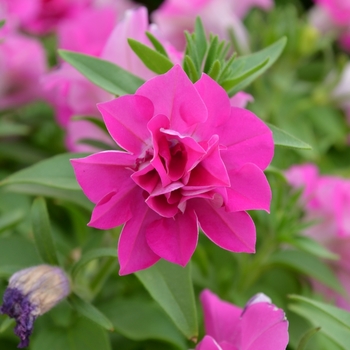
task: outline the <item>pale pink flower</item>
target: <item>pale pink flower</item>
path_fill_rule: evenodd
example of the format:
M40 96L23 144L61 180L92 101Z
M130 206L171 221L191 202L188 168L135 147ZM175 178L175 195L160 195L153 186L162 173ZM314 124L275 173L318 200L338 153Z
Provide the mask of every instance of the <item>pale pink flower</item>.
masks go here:
M311 23L322 33L333 32L337 35L340 45L346 50L350 50L350 0L314 0L315 6L310 12L309 18Z
M263 171L272 159L274 146L271 132L265 124L250 111L230 106L230 101L225 91L213 80L205 74L193 85L180 66L176 65L165 74L152 78L139 88L134 95L127 95L98 105L109 132L116 143L127 152L109 151L97 153L85 158L72 160L77 179L87 197L96 204L89 225L101 229L109 229L125 223L119 240L118 253L121 274L128 274L151 266L161 258L185 266L196 248L198 237L198 225L211 240L222 248L236 252L255 252L255 225L245 210L258 209L270 210L271 191Z
M267 296L261 293L256 295L248 301L244 309L238 307L220 299L209 290L204 290L200 297L204 312L205 336L201 342L197 345L196 350L282 350L286 349L289 339L288 330L288 323L283 310L276 307Z
M249 102L253 102L254 100L253 96L245 92L241 91L232 96L230 100L231 104L231 106L236 107L245 108L246 106Z
M222 39L229 39L228 31L231 27L242 50L247 50L248 46L248 35L244 26L241 20L242 18L252 6L258 6L266 9L271 7L274 3L270 0L253 0L249 1L231 0L167 0L162 3L159 9L154 12L152 17L154 21L159 27L165 37L179 50L183 50L185 46L185 41L184 30L193 31L196 16L200 16L207 33L211 32L218 35Z
M46 71L46 59L45 52L40 43L35 39L19 34L8 32L0 43L0 110L12 108L31 102L42 97L42 91L39 82L40 78Z
M343 110L347 117L347 120L350 126L350 65L348 62L343 69L340 79L338 83L332 92L332 97L336 99L339 106Z
M305 219L308 221L314 220L315 224L304 231L305 234L313 238L334 253L339 255L339 260L331 261L327 261L330 266L347 292L350 293L350 261L349 257L350 237L350 180L334 176L319 175L317 167L312 164L294 166L285 173L292 186L298 188L303 187L302 201L305 207L306 215ZM329 299L334 299L337 305L350 311L350 301L335 292L315 281L312 281L315 288Z
M70 119L74 116L92 116L99 117L100 115L97 110L96 103L110 100L114 96L95 85L69 65L64 63L60 67L49 74L43 81L48 99L55 107L58 120L63 127L68 129L67 144L72 151L79 151L86 150L86 146L79 144L79 138L88 138L83 136L85 128L80 130L76 123ZM75 32L77 34L76 38L84 37L84 40L77 40L69 41L69 32L63 41L67 43L65 47L69 46L78 50L83 53L94 54L97 56L114 63L136 75L144 79L148 79L156 75L156 74L148 69L132 50L128 44L127 39L132 38L146 45L152 46L144 32L151 29L148 22L148 14L146 8L141 7L135 10L128 10L125 14L125 18L112 30L107 39L105 30L96 31L95 36L93 41L94 45L90 46L89 34L91 31L91 25L86 18L80 22L80 26ZM88 17L94 16L97 21L103 21L103 14L105 10L93 11L86 12ZM93 130L97 130L96 125L91 125L86 131L86 136L92 136ZM76 125L67 127L70 123L75 123ZM95 138L100 139L100 131ZM79 134L72 134L79 130ZM177 58L173 54L175 62ZM105 137L102 141L106 142ZM81 122L78 123L82 126Z

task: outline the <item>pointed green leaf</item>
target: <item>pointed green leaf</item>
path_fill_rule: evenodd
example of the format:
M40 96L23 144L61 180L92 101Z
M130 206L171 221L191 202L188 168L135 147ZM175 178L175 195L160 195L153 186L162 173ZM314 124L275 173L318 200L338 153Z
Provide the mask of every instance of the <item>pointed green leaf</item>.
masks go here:
M117 258L117 253L116 248L97 248L88 251L84 253L80 259L72 268L71 274L73 279L74 279L81 268L91 261L97 259L104 257L108 257Z
M221 68L221 64L219 60L215 60L208 73L209 76L214 80L216 80L218 77L220 73Z
M203 60L205 56L207 49L207 40L205 30L202 22L200 18L201 17L197 17L195 23L195 31L194 29L195 36L195 45L199 62L200 65L202 65Z
M306 348L306 346L310 338L314 336L321 328L320 327L316 327L309 330L303 335L299 342L298 346L296 350L305 350Z
M89 154L84 153L67 153L65 154L61 154L39 162L31 166L19 171L0 181L0 186L6 186L7 190L20 193L35 195L39 195L67 200L73 202L91 210L92 205L82 192L80 187L76 180L73 169L69 161L69 159L83 157Z
M111 302L107 302L101 305L100 308L109 318L111 320L116 331L126 337L135 341L141 341L151 339L163 341L174 345L179 349L187 349L184 338L174 324L159 306L153 301L133 299L122 299L119 297Z
M321 327L320 332L326 336L339 346L345 350L349 349L350 329L350 313L344 310L331 305L301 296L295 295L290 295L289 298L294 302L288 307L294 312L307 319L316 327Z
M109 319L99 310L93 305L80 298L79 296L75 294L71 294L68 299L73 308L81 314L99 325L109 331L113 331L114 329L113 325Z
M149 69L158 74L164 74L173 67L173 63L166 57L162 54L137 41L133 39L129 38L128 42L130 46L135 53L141 60L145 65Z
M107 332L95 323L84 317L80 317L68 327L60 327L48 325L42 332L38 332L35 337L31 340L31 350L47 350L49 345L50 350L111 350L111 347Z
M256 66L249 70L245 70L244 73L236 77L224 81L221 85L225 90L230 92L230 96L232 96L230 91L235 91L234 87L241 83L242 81L246 80L256 72L260 70L269 63L269 58L267 58L267 59Z
M169 57L164 47L158 39L151 33L147 31L145 33L148 38L149 39L156 50L157 51L161 54L168 58L170 58Z
M133 94L145 81L120 67L108 61L91 56L77 53L65 50L59 50L59 54L63 59L74 67L93 83L105 90L115 95Z
M217 58L217 53L219 42L218 36L214 36L211 40L209 46L209 48L205 63L204 67L203 72L208 74L209 71L214 62Z
M13 318L7 317L6 317L4 321L1 323L0 328L0 334L5 332L8 328L13 327L15 324L15 320Z
M199 76L197 70L193 61L189 55L186 55L184 61L184 69L187 74L192 82L195 83L199 78Z
M190 272L190 265L184 267L161 260L155 265L145 270L140 271L135 274L145 287L157 303L161 306L174 322L181 332L189 339L196 340L198 335L196 306Z
M286 44L287 40L284 36L278 41L262 50L247 56L242 56L236 59L232 65L231 69L235 70L235 67L244 64L241 74L242 75L246 72L251 70L255 67L261 65L261 63L269 59L268 63L262 67L254 73L241 82L228 92L229 96L232 96L246 87L264 72L275 63L275 62L281 54Z
M0 217L0 233L16 225L21 221L23 220L25 216L25 212L21 210L17 210L13 211L6 212L6 214L1 216Z
M274 142L276 146L281 146L290 148L294 148L307 150L311 150L312 148L311 146L286 132L275 126L269 123L266 123L273 133Z
M31 210L31 215L32 229L34 236L34 240L39 253L41 257L44 262L50 265L59 265L51 230L50 223L45 200L41 197L34 200Z
M300 273L302 273L317 280L337 292L343 294L344 292L343 288L339 281L327 265L314 256L305 252L301 251L291 250L282 250L284 251L279 251L270 256L269 262L273 264L281 265L286 266Z
M339 260L339 256L330 251L320 244L313 239L305 236L296 236L285 241L300 249L311 254L316 256L320 258L334 260Z

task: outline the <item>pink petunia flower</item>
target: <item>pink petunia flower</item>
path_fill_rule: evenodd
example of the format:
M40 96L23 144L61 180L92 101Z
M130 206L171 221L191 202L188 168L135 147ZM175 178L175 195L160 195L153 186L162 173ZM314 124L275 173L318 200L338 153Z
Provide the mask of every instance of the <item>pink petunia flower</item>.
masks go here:
M332 176L319 175L317 167L312 164L292 166L286 173L288 179L292 186L297 188L304 187L302 198L306 212L306 220L311 220L315 221L315 225L305 230L304 234L311 237L339 256L339 260L331 261L327 262L347 292L350 293L350 261L348 252L350 247L350 180ZM328 300L334 300L336 305L350 311L350 299L344 297L315 281L311 281L317 291L325 295Z
M197 245L199 224L204 233L216 244L225 249L235 252L254 252L256 239L254 223L245 210L258 209L270 210L271 191L263 171L269 164L273 156L274 145L271 132L263 122L248 110L232 107L225 91L207 75L203 74L200 80L193 84L178 64L165 74L152 78L139 88L134 95L127 95L98 105L109 132L116 143L127 152L107 151L94 154L85 158L72 160L77 179L87 197L96 204L89 225L101 229L109 229L125 223L118 245L118 255L121 268L119 274L128 274L151 266L161 258L183 266L187 264Z
M229 39L228 30L231 27L242 50L247 50L248 44L248 35L244 26L241 20L244 17L251 7L256 6L266 9L272 8L273 4L272 0L247 0L243 1L237 0L167 0L162 3L159 9L154 12L152 17L155 23L157 24L164 35L178 50L184 50L185 42L184 30L193 31L196 16L200 16L202 20L207 33L211 32L218 35L222 39Z
M36 39L8 31L0 43L0 109L7 109L17 107L43 97L42 89L38 83L40 79L46 71L46 58L44 49Z
M350 51L350 0L314 0L315 6L310 12L310 22L318 29L323 33L331 32L331 31L336 33L340 44L345 50Z
M266 295L259 293L249 300L243 309L220 299L209 290L204 290L200 297L204 312L204 319L206 335L201 342L197 345L196 350L282 350L286 349L289 340L288 329L288 322L282 309L277 308Z

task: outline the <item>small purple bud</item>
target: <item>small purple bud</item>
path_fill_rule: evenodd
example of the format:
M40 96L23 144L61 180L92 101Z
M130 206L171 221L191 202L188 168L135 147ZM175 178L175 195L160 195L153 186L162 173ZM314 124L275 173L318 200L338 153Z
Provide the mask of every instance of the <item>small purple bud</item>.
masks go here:
M17 348L23 348L29 346L29 338L32 332L35 319L49 310L70 293L70 283L68 278L61 268L47 265L40 265L18 271L10 278L8 287L5 292L3 298L3 304L0 308L0 313L6 314L10 317L16 319L15 333L21 340Z

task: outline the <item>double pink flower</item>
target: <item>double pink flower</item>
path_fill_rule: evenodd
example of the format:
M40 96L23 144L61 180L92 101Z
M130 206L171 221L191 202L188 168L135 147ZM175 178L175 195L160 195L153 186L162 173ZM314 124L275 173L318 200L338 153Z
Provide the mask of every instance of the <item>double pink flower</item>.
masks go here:
M85 158L72 160L77 179L87 197L96 204L89 225L101 229L109 229L125 223L119 240L118 253L122 274L127 274L151 266L161 258L185 266L192 256L198 241L198 225L211 240L222 248L236 252L254 252L256 239L254 222L244 210L257 209L269 210L271 191L263 171L272 159L274 147L271 130L252 113L243 109L231 107L227 94L218 84L205 74L193 85L180 66L176 65L167 73L149 80L132 95L127 95L98 105L109 132L116 143L126 151L106 151L94 154Z

